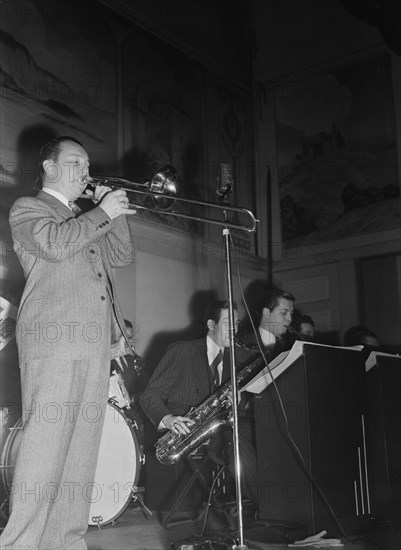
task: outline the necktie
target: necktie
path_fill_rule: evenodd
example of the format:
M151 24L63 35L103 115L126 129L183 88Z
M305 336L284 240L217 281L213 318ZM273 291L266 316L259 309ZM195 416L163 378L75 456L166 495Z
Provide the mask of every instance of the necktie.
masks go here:
M217 368L222 359L222 350L220 349L218 353L212 362L210 366L211 371L213 379L213 387L215 388L219 386L220 379L219 375L218 370Z
M71 201L69 201L68 204L71 210L75 216L79 214L81 211L81 210L75 202Z

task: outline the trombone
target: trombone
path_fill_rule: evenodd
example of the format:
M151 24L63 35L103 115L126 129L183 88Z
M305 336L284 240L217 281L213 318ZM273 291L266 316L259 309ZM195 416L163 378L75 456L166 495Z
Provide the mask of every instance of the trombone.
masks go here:
M137 193L141 195L151 197L156 207L150 207L132 202L128 206L132 209L141 210L208 223L241 230L251 233L255 231L258 221L250 210L243 208L229 206L201 200L184 198L177 195L178 184L177 183L177 173L174 167L166 165L155 172L150 181L142 183L138 183L117 177L111 176L94 177L86 176L82 182L92 187L101 186L106 186L114 189L122 189L129 193ZM201 216L186 214L182 212L177 212L171 209L175 203L179 203L195 205L199 205L205 208L216 209L223 214L224 219L216 219L216 215L212 219ZM229 219L230 212L234 216L245 216L248 218L247 223L240 223ZM82 194L79 198L92 199L89 195Z

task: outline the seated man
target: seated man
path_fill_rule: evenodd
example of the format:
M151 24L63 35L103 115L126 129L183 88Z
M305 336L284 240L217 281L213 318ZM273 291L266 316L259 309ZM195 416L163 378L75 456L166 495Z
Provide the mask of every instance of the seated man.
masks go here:
M292 335L288 333L292 320L295 299L293 295L281 289L273 287L268 289L260 304L257 312L259 319L259 324L256 333L252 332L240 337L239 341L241 345L250 349L258 350L269 351L268 361L271 361L283 351L290 349L296 338Z
M302 338L303 341L311 342L315 342L315 324L312 318L307 315L302 315L298 320L296 324L296 328L298 333Z
M169 347L157 367L140 399L140 403L144 412L158 430L169 430L176 434L190 433L193 422L187 415L192 407L197 407L221 385L230 379L230 368L229 353L224 353L230 346L228 326L229 313L228 302L216 301L209 305L206 314L207 336L197 340L176 342ZM244 417L239 424L240 457L242 466L241 475L244 492L257 506L257 475L255 451L251 444L248 423ZM231 473L235 476L233 454L228 453L228 466ZM238 324L238 315L235 309L235 323Z
M380 343L378 338L376 334L372 331L363 326L355 326L350 328L345 332L344 337L344 346L353 346L360 345L364 346L367 350L372 351L378 351L380 348Z

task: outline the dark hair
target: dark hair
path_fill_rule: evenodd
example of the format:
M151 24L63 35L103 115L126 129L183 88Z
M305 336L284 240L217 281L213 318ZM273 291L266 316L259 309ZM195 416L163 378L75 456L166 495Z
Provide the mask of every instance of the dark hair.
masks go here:
M270 288L267 292L263 298L260 307L260 316L264 308L268 308L271 311L279 305L279 299L283 298L293 302L295 302L295 297L291 294L283 289L275 288Z
M378 339L377 335L372 331L363 326L355 326L350 328L345 332L344 337L344 346L365 345L364 338L365 336L372 337Z
M73 137L69 136L61 136L50 141L44 144L41 149L39 155L37 169L37 175L33 187L36 189L41 189L43 184L45 173L43 166L43 162L47 160L52 160L55 162L57 162L61 147L62 142L71 141L83 147L82 143Z
M298 324L299 328L302 323L306 323L311 324L314 328L315 326L315 324L313 320L310 316L306 315L304 315L297 319L297 326Z
M207 320L212 320L217 323L220 319L222 310L229 309L229 300L216 300L208 305L206 310L204 319L207 324ZM234 309L238 309L236 303L233 304Z
M135 328L133 327L133 323L129 320L128 319L124 319L124 323L126 328L131 329Z

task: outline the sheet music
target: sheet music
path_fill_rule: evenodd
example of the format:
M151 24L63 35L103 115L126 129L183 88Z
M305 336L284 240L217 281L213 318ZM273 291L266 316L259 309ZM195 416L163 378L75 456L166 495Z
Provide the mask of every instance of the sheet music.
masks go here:
M275 359L269 363L269 369L266 367L241 389L240 391L246 391L257 394L263 391L268 385L272 383L272 376L275 379L282 373L302 355L304 346L319 346L328 348L345 349L360 352L363 348L363 346L342 347L343 346L329 346L321 344L296 340L289 351L281 352ZM268 372L270 368L271 374Z
M372 351L369 356L365 363L366 369L366 373L378 363L377 358L378 356L393 357L397 357L401 360L401 356L387 353L378 351Z

